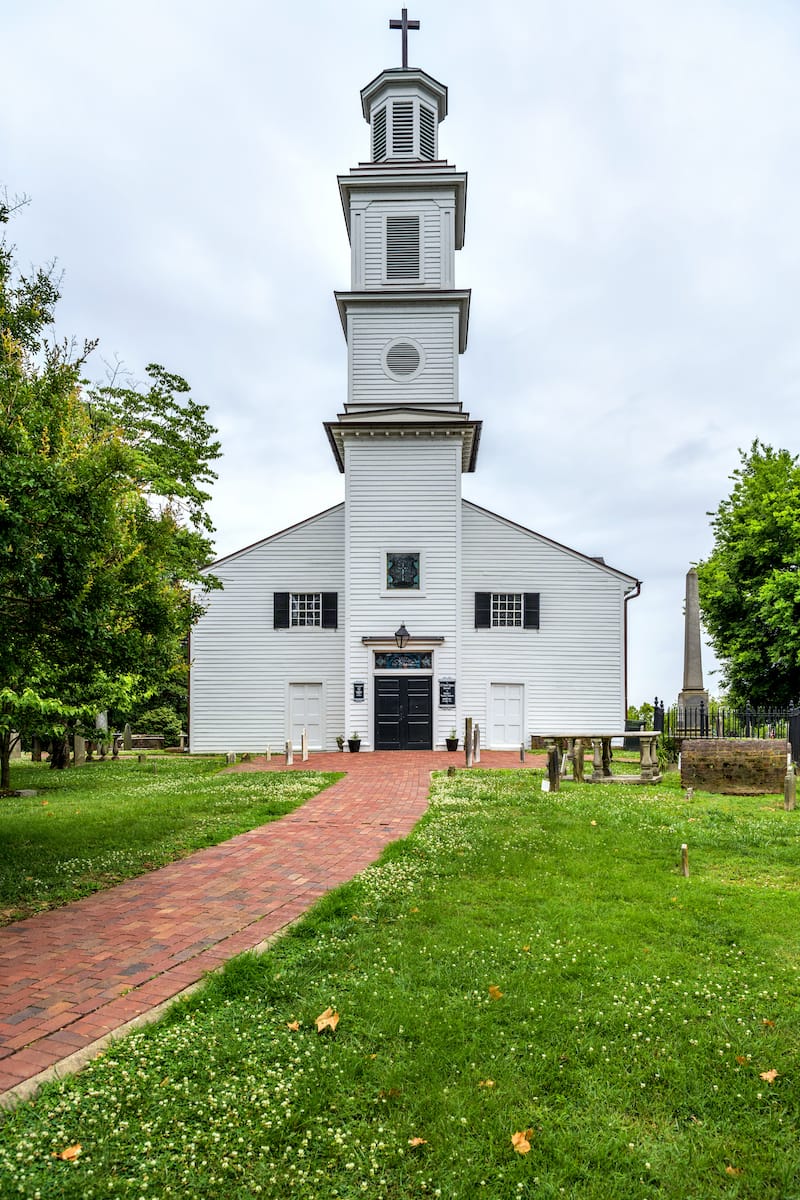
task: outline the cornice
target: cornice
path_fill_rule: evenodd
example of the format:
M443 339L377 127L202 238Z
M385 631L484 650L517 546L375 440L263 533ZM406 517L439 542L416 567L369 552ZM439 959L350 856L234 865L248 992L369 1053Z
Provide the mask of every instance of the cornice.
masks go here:
M457 306L459 310L459 352L464 353L467 345L471 289L418 288L406 290L385 288L380 290L338 291L334 292L344 334L347 336L347 312L353 309L364 308L407 308Z
M445 163L437 167L427 163L412 166L406 162L390 160L380 164L365 164L351 170L349 174L337 176L343 211L349 238L351 233L350 199L352 194L361 191L384 190L399 190L425 193L446 189L455 191L455 249L460 250L464 246L467 190L467 173Z

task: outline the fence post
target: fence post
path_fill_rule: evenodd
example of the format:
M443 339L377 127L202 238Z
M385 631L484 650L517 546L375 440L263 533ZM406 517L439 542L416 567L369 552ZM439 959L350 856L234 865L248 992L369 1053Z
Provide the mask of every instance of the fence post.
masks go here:
M468 768L472 766L473 758L473 720L470 716L465 719L465 735L464 739L465 755L465 764Z

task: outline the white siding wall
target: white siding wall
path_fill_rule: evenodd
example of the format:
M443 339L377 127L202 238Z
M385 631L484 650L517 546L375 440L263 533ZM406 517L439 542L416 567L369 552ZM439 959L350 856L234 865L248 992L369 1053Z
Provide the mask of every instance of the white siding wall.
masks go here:
M413 405L427 402L452 403L458 400L457 377L458 351L458 309L411 309L398 307L369 313L355 312L349 318L349 376L348 401L373 406L383 403L394 405L405 403ZM414 338L423 348L425 359L424 369L410 382L399 382L387 376L382 365L382 354L388 343L402 337Z
M459 572L461 448L459 438L394 437L371 441L346 440L346 464L348 524L347 571L347 639L348 673L346 734L358 729L367 748L374 745L373 673L374 649L362 645L362 636L391 636L403 621L413 637L442 636L446 642L434 650L434 745L442 743L453 723L452 709L438 709L438 677L455 677L460 618L458 608ZM385 555L387 551L421 553L422 586L420 593L385 591ZM366 699L363 704L352 701L352 680L366 681Z
M207 611L193 631L191 645L193 664L190 677L190 744L192 751L264 751L267 745L282 748L288 736L288 689L290 683L322 683L327 749L335 749L335 737L344 726L343 702L345 593L344 574L344 505L340 506L226 560L214 572L224 581L225 590L210 593ZM339 629L273 629L273 593L277 591L338 591Z
M619 733L624 727L624 582L606 570L478 510L465 501L463 508L463 546L462 573L463 660L460 675L460 716L473 716L485 731L489 724L489 684L524 683L524 734L577 730ZM540 592L540 629L474 629L474 592Z

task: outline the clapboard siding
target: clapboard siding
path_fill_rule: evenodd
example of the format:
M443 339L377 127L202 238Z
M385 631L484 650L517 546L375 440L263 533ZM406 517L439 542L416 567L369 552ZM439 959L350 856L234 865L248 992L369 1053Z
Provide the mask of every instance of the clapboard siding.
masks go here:
M212 571L224 582L224 590L206 597L206 611L192 633L192 667L190 677L190 744L192 751L251 751L282 747L289 734L287 704L289 683L322 683L328 749L335 749L335 736L344 726L344 505L339 506L220 562ZM339 629L273 629L273 593L277 591L336 591L339 596Z
M624 593L627 582L604 568L464 502L463 509L462 617L463 621L462 703L464 716L473 716L485 730L489 725L489 683L524 683L525 734L582 728L611 732L624 728ZM474 629L474 595L475 591L508 592L537 591L540 595L540 629Z
M424 286L441 287L446 273L442 260L443 246L441 209L432 199L416 198L412 201L375 201L367 205L362 225L364 242L363 260L364 268L364 281L367 288L380 287L387 282L385 272L385 216L420 216L421 276L419 282Z
M461 454L459 441L442 437L420 441L390 437L378 443L360 444L354 439L346 441L346 465L348 526L346 628L350 680L365 680L370 691L364 704L351 701L352 688L348 688L348 731L357 728L368 745L373 745L372 686L374 649L362 645L362 636L390 636L403 621L414 637L439 636L446 640L434 650L434 676L455 676L460 618L458 598ZM387 592L385 585L385 553L393 552L421 553L421 592ZM440 711L434 703L434 743L442 744L454 720L449 710Z
M458 326L458 313L455 308L430 310L399 308L369 313L354 313L350 316L349 349L349 383L348 400L354 403L375 405L386 404L438 402L452 403L457 400ZM387 344L399 338L412 338L422 347L425 358L424 368L414 379L401 382L389 377L383 369L382 356Z

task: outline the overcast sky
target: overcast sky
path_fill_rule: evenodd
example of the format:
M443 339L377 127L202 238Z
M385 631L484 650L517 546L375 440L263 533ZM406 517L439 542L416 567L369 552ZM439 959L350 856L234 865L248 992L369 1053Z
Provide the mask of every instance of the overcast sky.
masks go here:
M469 348L461 360L461 399L484 424L477 473L463 477L465 497L640 578L644 588L630 608L629 699L674 698L682 683L684 573L713 545L707 514L728 493L739 450L755 439L800 452L800 4L787 0L426 0L408 11L423 27L410 35L410 61L448 86L450 114L439 130L440 155L469 173L466 246L456 260L457 286L472 288ZM101 339L92 374L120 359L137 379L152 360L185 376L219 431L224 451L211 509L221 556L342 500L343 486L322 428L346 400L346 350L332 292L349 286L349 250L335 177L369 155L367 130L358 91L385 67L400 65L400 36L387 28L401 6L372 0L310 0L296 5L234 0L4 0L0 84L0 183L32 199L9 230L23 267L56 259L64 274L59 333ZM720 691L705 651L706 684Z

